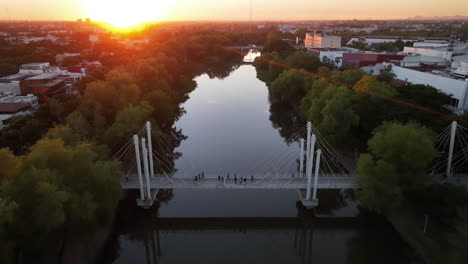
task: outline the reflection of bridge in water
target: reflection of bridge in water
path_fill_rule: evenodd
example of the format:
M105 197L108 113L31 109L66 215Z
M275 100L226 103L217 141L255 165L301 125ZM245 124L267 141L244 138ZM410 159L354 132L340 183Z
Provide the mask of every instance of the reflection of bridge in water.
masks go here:
M360 219L353 217L317 217L313 212L306 210L298 201L297 208L297 217L269 217L263 218L249 217L179 218L159 218L150 213L145 216L148 221L143 222L144 232L141 242L145 253L146 263L155 264L173 258L174 251L168 252L167 246L173 244L175 238L184 239L187 235L188 240L193 240L195 236L200 236L204 231L219 232L228 232L233 248L229 247L227 243L220 256L227 257L240 254L253 254L244 239L250 236L253 240L259 232L264 237L263 232L270 232L269 237L278 232L288 234L280 237L288 239L282 244L290 249L286 251L294 250L296 256L300 259L300 263L313 263L314 246L319 241L321 236L313 233L320 230L354 230L361 226ZM198 243L197 250L205 251L214 249L203 249L203 244L211 244L213 237L209 235L196 238L202 241ZM187 245L196 245L189 242ZM263 240L257 240L258 244ZM168 238L170 233L172 239ZM193 251L188 250L189 254Z

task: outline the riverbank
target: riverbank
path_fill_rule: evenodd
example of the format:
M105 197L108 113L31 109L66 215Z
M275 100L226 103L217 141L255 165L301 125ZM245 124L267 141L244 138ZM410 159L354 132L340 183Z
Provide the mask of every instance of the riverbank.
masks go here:
M384 214L389 222L400 235L405 242L412 247L417 255L427 264L440 264L445 263L441 247L438 243L429 237L424 232L424 223L423 219L419 219L419 223L414 215L409 210L401 209L395 209L391 210L387 210Z

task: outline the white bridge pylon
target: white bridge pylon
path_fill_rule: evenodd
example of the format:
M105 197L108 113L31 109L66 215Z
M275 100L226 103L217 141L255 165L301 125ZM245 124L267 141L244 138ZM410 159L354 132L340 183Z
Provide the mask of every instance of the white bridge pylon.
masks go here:
M141 207L149 208L153 203L157 193L157 189L152 193L151 188L150 177L154 177L153 156L151 134L151 124L148 120L146 123L146 128L147 140L143 136L140 141L138 135L134 135L133 139L134 145L138 178L140 194L140 197L137 202ZM142 165L140 157L142 157L143 161L143 165L144 179L143 178L142 169ZM140 142L141 144L141 156L140 153Z

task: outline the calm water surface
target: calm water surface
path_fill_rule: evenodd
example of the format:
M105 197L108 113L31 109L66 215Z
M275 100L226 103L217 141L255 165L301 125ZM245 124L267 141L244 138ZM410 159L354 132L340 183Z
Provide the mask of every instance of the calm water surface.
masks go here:
M317 211L318 221L296 206L298 196L295 190L174 190L172 199L153 211L144 211L135 207L134 200L130 201L122 224L117 225L117 235L106 255L106 263L125 264L140 263L332 263L409 263L410 251L397 234L383 219L362 215L353 202L342 198L339 192L319 192L322 209ZM200 172L221 174L229 172L247 176L256 170L255 166L267 157L274 156L278 153L286 153L292 157L298 154L298 143L287 144L270 122L270 104L268 100L268 90L265 84L256 78L255 68L250 65L242 65L225 79L210 79L206 74L195 79L198 85L183 106L186 112L176 124L188 138L176 149L184 156L175 162L180 174L187 176L195 175ZM292 162L277 169L283 173L293 173L296 167ZM340 217L334 220L327 217Z

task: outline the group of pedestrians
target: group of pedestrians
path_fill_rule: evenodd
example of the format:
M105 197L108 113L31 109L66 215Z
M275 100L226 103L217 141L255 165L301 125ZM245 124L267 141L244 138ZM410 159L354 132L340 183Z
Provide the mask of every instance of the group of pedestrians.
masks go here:
M205 178L204 172L203 172L199 173L200 174L194 176L194 181L196 182L201 180Z
M246 184L248 180L248 178L246 177L239 177L238 179L236 172L234 175L234 182L240 184ZM197 182L202 180L205 179L205 175L204 172L202 172L197 175L194 176L194 182ZM218 180L220 181L224 181L225 177L220 175L218 175ZM230 180L230 176L228 172L225 179ZM254 177L253 174L250 178L250 181L252 182L254 181Z
M248 178L246 177L239 177L238 179L236 172L234 175L234 182L240 184L246 184L248 180ZM224 176L218 175L218 180L224 181ZM250 181L252 182L254 181L254 177L253 175L250 177ZM228 181L229 179L230 181L230 176L228 172L226 177Z

